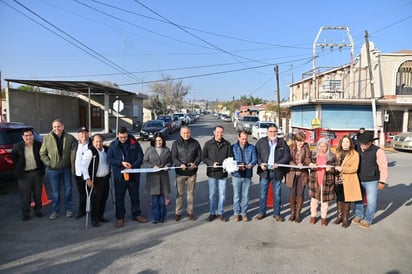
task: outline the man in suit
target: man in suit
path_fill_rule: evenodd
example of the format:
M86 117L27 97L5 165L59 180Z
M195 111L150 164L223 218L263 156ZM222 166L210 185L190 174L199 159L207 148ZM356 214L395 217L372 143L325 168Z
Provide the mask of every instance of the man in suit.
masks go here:
M260 177L260 190L259 213L256 217L257 220L261 220L266 217L267 201L267 195L269 183L272 182L274 198L274 205L273 218L278 222L283 222L284 218L280 216L281 202L281 184L286 171L285 168L279 167L278 164L289 164L291 156L289 147L283 138L277 137L278 128L274 125L270 125L267 130L267 136L258 140L256 144L256 148L258 156L258 167L257 172Z

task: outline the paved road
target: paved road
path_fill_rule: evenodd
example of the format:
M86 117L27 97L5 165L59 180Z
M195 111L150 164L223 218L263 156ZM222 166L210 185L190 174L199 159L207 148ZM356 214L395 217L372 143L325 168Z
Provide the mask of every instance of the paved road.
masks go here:
M0 273L197 273L403 273L412 273L412 235L412 185L411 154L403 152L386 152L390 163L389 187L380 193L376 222L370 229L364 230L352 225L347 229L331 224L326 227L309 224L309 201L307 196L304 204L302 224L288 222L276 223L271 217L261 221L253 220L247 223L240 223L215 221L210 223L206 221L208 214L207 186L204 167L200 168L196 194L196 221L192 222L185 218L178 223L174 221L174 187L170 196L171 200L168 210L168 219L165 224L137 223L127 218L125 228L116 229L112 205L108 202L106 216L112 222L97 228L84 229L84 219L77 220L61 217L55 221L33 217L29 222L21 222L19 212L19 196L15 188L7 188L7 193L0 194ZM218 121L211 116L206 116L192 126L194 134L202 143L211 137L211 129ZM250 193L250 217L258 213L258 181L256 175ZM232 187L228 182L226 208L228 218L232 213ZM150 218L149 197L141 191L142 207L146 217ZM282 214L287 217L289 213L287 198L288 192L284 186L282 199L283 205ZM226 126L226 137L230 142L237 139L230 123L222 123ZM335 204L332 204L329 213L330 218L335 218ZM48 215L52 210L49 205L42 211ZM147 147L148 142L142 142L142 147ZM77 204L76 194L73 202Z

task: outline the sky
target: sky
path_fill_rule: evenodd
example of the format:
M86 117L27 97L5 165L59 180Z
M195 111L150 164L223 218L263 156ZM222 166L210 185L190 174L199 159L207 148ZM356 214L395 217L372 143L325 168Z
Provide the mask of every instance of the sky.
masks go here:
M160 1L136 0L58 0L0 0L0 67L3 89L5 85L4 79L21 79L111 82L126 90L151 95L150 84L167 76L190 88L186 100L204 99L212 101L228 101L245 96L273 100L277 99L277 83L274 66L278 66L280 99L288 99L290 82L299 80L312 70L315 55L316 67L334 67L350 63L351 57L351 36L354 43L355 58L359 54L367 30L369 38L382 53L390 53L405 49L412 50L412 0L364 0L328 1L220 0L197 1L191 0L164 0ZM343 48L319 47L319 43L344 44ZM349 30L328 30L321 27L345 26Z

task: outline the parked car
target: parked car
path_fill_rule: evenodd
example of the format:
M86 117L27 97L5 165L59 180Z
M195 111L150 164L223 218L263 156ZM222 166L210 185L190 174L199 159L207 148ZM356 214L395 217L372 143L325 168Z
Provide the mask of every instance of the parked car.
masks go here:
M392 142L393 148L397 149L398 150L407 150L412 151L412 132L408 132L406 133L401 133L397 135L394 136Z
M149 140L153 138L156 133L160 133L165 139L168 137L168 129L163 120L150 120L146 122L145 122L141 130L140 131L140 135L143 140Z
M172 116L168 115L162 115L158 116L157 120L163 120L165 123L168 129L168 133L170 134L173 134L175 132L176 128L175 123Z
M178 119L180 118L176 116L172 116L173 120L174 121L176 130L179 130L181 128L182 124L182 120L180 119Z
M229 115L225 114L224 114L221 116L221 120L227 122L231 122L232 120L232 119Z
M242 116L238 121L236 125L237 126L236 130L239 132L242 130L244 130L248 132L249 133L251 133L253 125L258 121L259 121L259 117L257 116Z
M184 113L173 113L172 117L173 116L174 117L178 117L178 120L179 118L182 122L182 126L183 125L189 124L189 122L186 117L186 114Z
M34 130L32 126L26 124L14 122L1 122L0 125L0 181L4 182L8 180L13 180L14 176L13 172L15 167L11 155L13 145L22 140L22 133L23 129L33 129L34 139L38 141L42 141L41 136Z
M273 122L269 122L259 121L253 125L251 134L253 139L259 139L267 136L267 128L272 125L276 126L277 125Z

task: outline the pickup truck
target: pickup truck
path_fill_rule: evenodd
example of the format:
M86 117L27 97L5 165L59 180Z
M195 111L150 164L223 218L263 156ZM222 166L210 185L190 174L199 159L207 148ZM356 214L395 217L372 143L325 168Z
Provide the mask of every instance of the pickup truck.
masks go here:
M259 122L259 117L257 116L243 116L237 121L236 125L236 129L239 133L242 130L244 130L248 132L249 133L251 133L252 129L252 127L258 120Z

